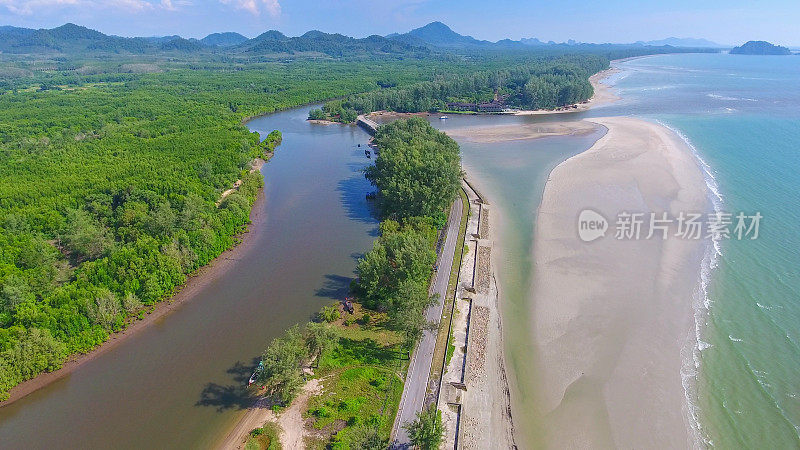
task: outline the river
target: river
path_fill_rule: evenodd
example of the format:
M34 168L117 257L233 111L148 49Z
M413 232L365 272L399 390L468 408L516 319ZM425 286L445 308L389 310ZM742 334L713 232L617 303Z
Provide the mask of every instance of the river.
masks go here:
M179 447L210 448L222 439L250 403L242 389L260 352L289 326L307 321L321 306L345 295L358 256L367 250L377 235L377 223L363 195L371 188L360 172L369 162L362 152L370 136L356 126L310 124L305 120L310 106L268 115L251 121L247 126L263 135L274 129L282 130L283 142L264 169L265 189L253 209L254 224L243 248L225 271L214 275L198 293L168 316L80 367L70 375L0 410L0 448ZM531 370L528 352L528 298L535 215L548 174L561 161L590 147L604 132L600 128L591 134L485 144L459 138L465 170L502 216L498 238L501 254L497 272L503 292L506 357L515 397L515 417L525 422L526 385L517 385L515 375ZM431 116L428 121L440 129L567 120L575 120L576 114L549 116L454 116L445 122Z
M0 409L0 448L209 448L222 439L250 403L242 390L257 358L271 339L283 333L291 325L306 322L322 306L342 297L347 291L358 256L370 248L377 233L377 223L364 197L371 188L360 171L368 162L362 151L370 136L355 126L309 124L306 120L309 107L302 107L254 119L247 126L265 137L270 130L280 129L284 140L271 161L263 167L265 189L253 209L254 222L242 248L236 250L224 270L210 276L196 294L170 314L78 368L72 374Z

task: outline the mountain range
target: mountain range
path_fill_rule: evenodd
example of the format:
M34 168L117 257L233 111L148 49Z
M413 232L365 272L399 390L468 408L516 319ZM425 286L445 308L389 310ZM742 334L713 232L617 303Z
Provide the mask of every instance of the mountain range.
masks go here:
M731 47L700 38L684 38L670 37L662 40L653 40L644 42L642 41L637 41L637 44L656 46L662 46L667 45L675 47L691 47L714 48L729 48Z
M535 38L524 38L518 41L508 39L492 42L457 33L441 22L434 22L401 34L396 33L385 36L374 35L364 38L356 38L314 30L297 37L288 37L278 31L271 30L251 39L235 32L213 33L201 39L187 39L177 35L129 38L109 35L81 26L70 23L51 29L31 29L0 25L0 53L23 54L66 54L89 53L143 54L162 52L179 52L183 53L216 52L251 54L316 54L332 56L347 56L363 54L390 54L427 53L434 51L481 49L524 49L543 46L590 46L599 44L585 44L570 40L565 43L543 42ZM639 42L623 46L639 46L643 45L685 47L723 47L718 44L702 39L688 39L670 38L659 41Z

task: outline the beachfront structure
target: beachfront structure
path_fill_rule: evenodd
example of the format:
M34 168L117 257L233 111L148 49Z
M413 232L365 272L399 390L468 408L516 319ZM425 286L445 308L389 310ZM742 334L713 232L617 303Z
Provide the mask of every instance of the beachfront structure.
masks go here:
M455 102L447 103L447 109L453 111L467 111L484 112L488 113L493 112L503 112L505 108L503 103L497 100L490 102L479 103Z

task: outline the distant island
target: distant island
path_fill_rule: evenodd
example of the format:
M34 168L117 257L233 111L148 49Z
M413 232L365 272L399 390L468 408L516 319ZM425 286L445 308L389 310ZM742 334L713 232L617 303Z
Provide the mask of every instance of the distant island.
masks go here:
M765 41L749 41L742 45L734 48L730 52L731 54L754 55L790 55L791 51L785 47L775 45Z

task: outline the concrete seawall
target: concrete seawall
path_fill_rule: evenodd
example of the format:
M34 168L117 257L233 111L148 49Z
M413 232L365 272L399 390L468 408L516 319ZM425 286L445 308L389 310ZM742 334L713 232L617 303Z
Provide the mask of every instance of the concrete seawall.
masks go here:
M438 407L441 411L446 430L444 442L441 448L466 449L501 448L515 448L510 406L510 399L504 365L501 321L498 302L498 291L491 265L492 242L489 233L489 208L484 199L465 179L462 184L469 201L469 216L465 237L465 247L456 289L454 310L451 317L450 328L455 349L449 363L445 368L439 393Z

